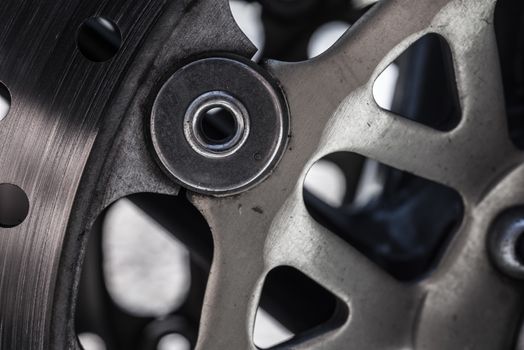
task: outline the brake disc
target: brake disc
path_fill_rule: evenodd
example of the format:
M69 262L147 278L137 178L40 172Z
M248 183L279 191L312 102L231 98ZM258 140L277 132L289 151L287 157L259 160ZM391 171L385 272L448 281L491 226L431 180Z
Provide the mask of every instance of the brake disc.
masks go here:
M0 79L9 91L12 103L8 116L1 121L0 180L4 187L0 192L0 341L1 349L80 349L74 329L74 309L87 237L101 212L119 198L143 192L186 196L203 214L213 233L214 255L202 310L196 349L254 349L251 331L265 275L277 266L293 266L337 296L350 311L338 327L297 339L283 347L300 349L503 349L512 347L521 309L520 286L502 273L520 278L524 269L513 248L521 232L519 211L499 214L524 202L524 158L509 140L493 23L495 1L433 0L384 1L375 6L328 51L313 60L297 63L270 61L261 68L249 61L256 50L233 21L227 1L95 0L0 2ZM453 188L460 193L464 203L463 221L434 271L427 279L409 284L398 281L310 217L301 196L305 174L316 160L337 151L351 151ZM452 52L462 121L451 131L440 132L380 109L372 98L372 85L379 73L412 43L427 33L438 33L448 41ZM234 136L226 139L203 131L204 112L216 107L226 108L233 117ZM103 37L101 48L90 39Z

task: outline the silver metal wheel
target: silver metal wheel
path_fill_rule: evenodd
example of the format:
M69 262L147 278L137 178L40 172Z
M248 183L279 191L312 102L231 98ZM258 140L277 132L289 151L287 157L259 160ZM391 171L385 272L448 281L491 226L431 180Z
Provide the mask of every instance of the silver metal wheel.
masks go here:
M96 225L98 216L116 200L141 192L187 197L203 216L212 232L214 252L200 318L196 349L257 349L252 340L253 323L266 276L275 268L287 265L303 273L339 299L348 312L339 323L284 344L283 349L509 349L514 345L522 301L520 284L505 275L500 239L491 237L492 228L502 212L524 204L524 155L510 142L493 20L496 0L385 0L372 7L331 49L315 59L297 63L269 61L260 69L247 61L256 51L231 17L227 1L71 0L12 2L0 2L0 81L8 88L12 101L9 114L0 123L0 182L15 185L28 196L29 215L0 230L0 349L80 349L74 329L74 311L88 235ZM411 284L395 279L356 249L313 219L303 201L303 182L312 164L327 155L340 151L353 152L457 190L465 206L462 222L430 276ZM180 147L169 148L169 137L185 143L184 130L164 123L155 134L153 107L165 82L189 63L215 56L247 65L245 78L254 79L249 90L242 85L244 76L222 75L224 67L197 74L195 79L215 87L188 88L175 98L193 100L207 91L233 91L250 116L249 133L230 156L212 157ZM373 84L379 74L416 40L429 33L437 33L447 41L451 51L461 114L460 123L450 131L438 131L381 109L373 98ZM97 15L113 30L101 56L90 54L92 46L83 45L82 22ZM265 108L246 102L243 94L255 96ZM275 122L265 124L254 116L264 115ZM169 108L184 108L171 98ZM512 269L520 269L518 259L514 259ZM160 153L156 137L163 138ZM184 113L176 115L183 123Z

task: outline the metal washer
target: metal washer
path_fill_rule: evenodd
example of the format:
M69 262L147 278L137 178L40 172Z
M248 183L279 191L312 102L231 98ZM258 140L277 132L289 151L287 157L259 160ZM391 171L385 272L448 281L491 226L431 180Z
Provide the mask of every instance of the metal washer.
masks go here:
M239 150L245 142L249 134L249 114L243 104L232 96L225 92L221 91L213 91L205 93L199 97L189 106L184 119L184 132L186 139L195 151L206 157L217 158L221 158L229 156ZM234 135L226 142L222 144L210 144L201 136L199 131L202 120L207 110L217 107L221 107L228 111L232 116L234 120L236 128Z
M270 77L248 61L241 58L215 57L198 60L185 66L173 74L160 90L154 103L150 123L150 132L155 156L161 166L169 176L186 188L201 193L219 195L235 194L248 188L263 180L279 159L286 144L289 126L287 110L283 98L276 85L269 82ZM226 95L239 102L234 104L248 117L243 119L244 128L239 140L235 140L235 144L221 152L205 149L192 135L192 126L188 124L188 113L201 105L201 100L227 101Z

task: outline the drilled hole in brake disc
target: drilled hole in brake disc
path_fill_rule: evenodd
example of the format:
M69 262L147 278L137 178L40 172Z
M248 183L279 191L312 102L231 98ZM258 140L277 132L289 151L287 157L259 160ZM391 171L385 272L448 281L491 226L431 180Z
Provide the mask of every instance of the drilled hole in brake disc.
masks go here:
M4 119L8 114L11 107L11 95L8 88L1 82L0 83L0 121Z
M515 255L520 264L524 265L524 232L522 232L516 242L515 247Z
M88 59L94 62L104 62L109 60L117 54L122 44L122 38L121 33L117 25L109 19L102 17L93 17L84 21L78 29L77 38L77 46L81 53Z
M12 184L5 183L0 185L0 228L13 228L23 223L29 212L30 203L26 194L20 187Z

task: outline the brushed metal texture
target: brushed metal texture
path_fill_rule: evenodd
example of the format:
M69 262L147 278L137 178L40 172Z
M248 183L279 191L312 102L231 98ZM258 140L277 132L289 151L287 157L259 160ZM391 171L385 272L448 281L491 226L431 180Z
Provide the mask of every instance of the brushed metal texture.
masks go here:
M0 124L0 182L15 184L26 192L30 202L29 216L21 225L10 229L0 229L0 349L49 349L50 322L53 308L58 266L71 210L81 177L102 119L109 117L103 113L113 93L117 87L149 27L156 19L165 2L156 0L119 1L97 0L92 1L66 0L48 1L0 1L0 80L11 90L12 106L9 114ZM99 14L115 21L123 34L123 44L117 56L104 64L88 61L76 48L76 29L87 18Z

